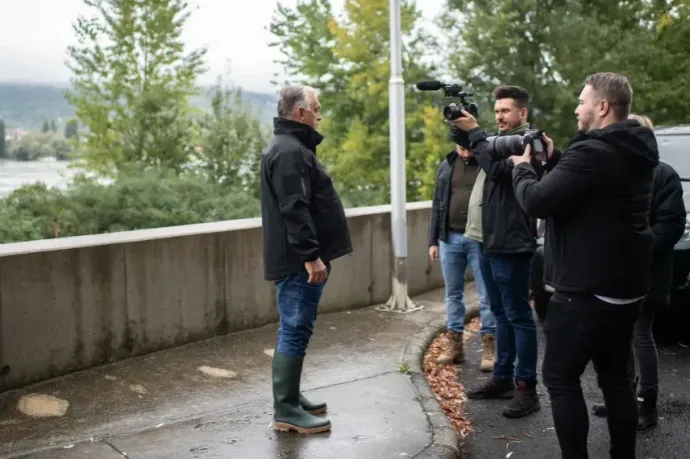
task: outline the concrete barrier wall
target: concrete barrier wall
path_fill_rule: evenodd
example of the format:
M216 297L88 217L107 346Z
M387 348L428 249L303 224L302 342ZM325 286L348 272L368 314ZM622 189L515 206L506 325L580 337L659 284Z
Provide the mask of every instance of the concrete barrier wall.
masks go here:
M274 285L263 279L260 218L206 224L0 245L0 368L5 368L0 387L8 389L110 362L228 333L257 327L277 321ZM333 262L333 272L325 291L320 310L325 313L383 303L390 296L392 256L389 206L347 210L355 253ZM428 262L427 233L430 202L408 204L408 276L411 296L443 285L439 265Z

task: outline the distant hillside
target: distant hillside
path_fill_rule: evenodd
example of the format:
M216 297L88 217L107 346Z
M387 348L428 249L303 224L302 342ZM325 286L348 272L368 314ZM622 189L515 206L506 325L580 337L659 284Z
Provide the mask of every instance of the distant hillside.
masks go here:
M8 128L20 127L27 130L39 130L45 120L58 120L61 127L67 119L74 116L74 108L63 98L66 87L30 84L0 83L0 119L4 120ZM263 121L270 122L275 112L276 95L245 91L244 95L245 99L254 105ZM192 103L205 108L209 106L210 102L204 91L204 95L193 98Z

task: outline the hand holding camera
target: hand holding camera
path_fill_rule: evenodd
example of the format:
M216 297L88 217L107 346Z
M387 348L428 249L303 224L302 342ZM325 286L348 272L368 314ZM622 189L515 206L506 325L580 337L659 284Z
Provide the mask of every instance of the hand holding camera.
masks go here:
M467 132L478 127L478 124L475 117L472 114L465 110L461 108L461 113L459 117L449 120L448 123L457 127Z
M513 163L515 166L525 162L529 163L533 157L539 161L546 161L552 156L554 148L552 139L551 139L539 130L528 130L522 138L522 144L524 149L521 155L518 151L508 157ZM506 136L502 138L517 137L521 137L519 136Z

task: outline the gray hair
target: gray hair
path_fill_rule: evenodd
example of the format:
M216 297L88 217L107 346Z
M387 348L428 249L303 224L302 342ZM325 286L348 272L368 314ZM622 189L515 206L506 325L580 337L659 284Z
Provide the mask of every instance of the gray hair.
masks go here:
M626 120L630 114L633 97L633 91L629 82L625 76L619 74L608 72L603 72L588 76L585 81L585 85L590 85L597 94L608 101L614 115L618 121Z
M308 108L313 96L317 94L317 90L309 86L299 85L287 85L281 89L278 102L278 116L281 118L285 118L290 119L297 108Z

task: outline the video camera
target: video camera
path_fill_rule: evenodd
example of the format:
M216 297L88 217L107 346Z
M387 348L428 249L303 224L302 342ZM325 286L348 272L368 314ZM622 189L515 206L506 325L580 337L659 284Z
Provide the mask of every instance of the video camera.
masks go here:
M474 103L468 102L466 99L474 94L470 92L463 92L462 86L455 84L448 84L435 80L430 81L423 81L416 84L416 89L423 91L435 91L440 89L444 89L444 97L449 98L459 99L459 104L451 103L444 107L443 112L445 120L454 120L463 116L461 110L463 109L478 118L479 112L478 106Z
M547 161L547 148L544 140L542 131L535 129L528 129L524 134L520 134L501 136L491 136L486 139L489 143L489 151L492 156L499 158L507 158L514 155L522 155L527 145L531 145L532 156L539 161Z

